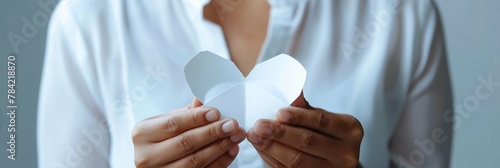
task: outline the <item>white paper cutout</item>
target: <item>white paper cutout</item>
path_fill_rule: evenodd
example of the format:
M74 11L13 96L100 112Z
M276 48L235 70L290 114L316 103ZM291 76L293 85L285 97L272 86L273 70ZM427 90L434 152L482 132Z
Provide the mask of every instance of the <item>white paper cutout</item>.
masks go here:
M248 129L252 127L257 120L262 118L275 119L275 114L280 108L289 106L300 94L306 79L306 70L297 60L285 54L281 54L256 65L246 78L241 73L233 62L208 51L204 51L199 53L189 61L184 70L187 82L193 93L205 106L209 106L217 108L221 113L223 118L233 118L237 120L241 127Z

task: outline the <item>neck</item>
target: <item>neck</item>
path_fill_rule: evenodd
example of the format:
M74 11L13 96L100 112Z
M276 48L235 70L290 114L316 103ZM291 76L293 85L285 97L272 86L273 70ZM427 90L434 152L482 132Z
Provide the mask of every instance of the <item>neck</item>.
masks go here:
M204 14L205 18L221 26L226 40L231 57L244 76L248 74L254 66L256 62L263 43L265 39L267 31L270 10L270 6L266 0L234 0L227 2L230 0L213 0L204 7Z

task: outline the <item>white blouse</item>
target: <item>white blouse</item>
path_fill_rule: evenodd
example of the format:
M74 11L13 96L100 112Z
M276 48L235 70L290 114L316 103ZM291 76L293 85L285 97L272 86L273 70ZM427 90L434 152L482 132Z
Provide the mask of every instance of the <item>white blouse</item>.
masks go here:
M134 151L131 139L131 131L137 121L188 105L193 98L183 73L184 65L198 52L208 50L230 60L228 49L221 28L203 18L202 9L208 0L151 0L147 1L127 0L61 0L53 14L49 28L38 110L38 159L40 167L114 167L119 168L134 167ZM453 119L451 93L441 22L434 3L430 0L269 0L271 9L268 33L258 60L263 61L281 53L290 54L306 68L308 74L304 89L305 97L311 105L333 112L348 113L359 119L366 131L361 147L360 162L366 167L387 167L391 166L411 167L449 167ZM248 142L243 142L238 157L231 166L238 167L264 167L264 163Z

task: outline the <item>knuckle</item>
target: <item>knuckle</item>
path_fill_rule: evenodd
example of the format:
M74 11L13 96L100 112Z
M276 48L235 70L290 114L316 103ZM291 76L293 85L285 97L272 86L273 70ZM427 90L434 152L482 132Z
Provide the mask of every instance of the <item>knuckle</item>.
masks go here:
M351 137L354 139L360 140L364 137L364 133L363 129L353 129L355 130L351 131Z
M131 135L133 143L141 142L143 141L147 141L147 132L150 132L146 130L150 127L155 124L154 123L152 124L153 121L149 119L146 119L139 122L133 127Z
M132 131L131 137L132 135L132 141L134 142L138 142L140 139L142 131L143 132L142 130L144 126L142 125L144 125L144 121L140 121L142 122L137 123L134 127Z
M183 135L179 137L177 141L178 148L186 152L189 152L193 150L193 148L192 144L191 139L190 137L186 135Z
M303 117L304 119L303 112L298 112L294 113L290 111L290 114L294 117L291 117L291 121L289 122L294 123L303 123Z
M202 111L200 107L196 108L190 109L189 110L191 113L192 114L191 118L191 122L193 123L197 126L203 125L204 121L203 110Z
M225 139L223 140L218 143L218 147L221 152L223 152L228 151L230 147L232 147L229 139Z
M347 125L349 126L351 134L351 138L352 137L356 139L362 138L364 135L364 130L361 123L360 124L359 120L351 115L348 115L347 118L348 118Z
M270 140L264 140L263 144L262 145L262 150L265 151L269 151L272 147L274 143L274 141Z
M329 118L323 113L320 113L320 114L317 119L317 123L318 125L316 126L320 129L324 129L328 127L329 127L330 123L330 122Z
M167 132L167 133L176 135L180 133L181 133L180 130L179 126L177 124L177 118L175 117L170 117L165 120L165 121L161 123L161 128Z
M144 168L149 167L150 163L150 161L149 157L143 157L139 156L136 154L134 158L134 162L137 168Z
M304 134L302 134L303 136L302 147L306 148L309 147L313 146L315 144L316 138L316 137L312 131L306 130Z
M143 160L137 160L136 158L135 164L137 168L143 168L147 167L146 164L147 166L146 162L141 161Z
M359 128L361 125L359 121L353 116L349 114L345 114L347 122L347 124L350 128L355 129Z
M210 137L212 141L214 141L218 139L219 135L218 131L221 126L221 124L215 124L215 125L208 127L208 131L209 137Z
M301 167L303 162L304 158L303 154L299 151L296 151L295 153L291 155L289 162L290 163L290 167Z
M190 159L189 160L189 164L191 168L199 168L203 167L202 164L202 159L200 155L199 157L199 155L195 153L196 154L191 155Z
M284 137L285 133L286 133L286 129L285 125L281 124L278 124L277 129L272 129L277 131L274 132L274 135L276 139L282 139L280 138Z

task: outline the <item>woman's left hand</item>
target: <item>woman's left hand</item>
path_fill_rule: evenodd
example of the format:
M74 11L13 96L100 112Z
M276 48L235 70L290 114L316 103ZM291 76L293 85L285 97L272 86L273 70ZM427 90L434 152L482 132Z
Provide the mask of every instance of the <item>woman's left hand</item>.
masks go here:
M260 155L269 167L356 167L358 164L360 145L364 134L363 129L359 121L351 115L345 114L339 114L326 111L322 109L311 107L305 100L302 95L291 105L297 107L289 107L281 109L276 113L276 120L261 119L256 122L253 128L248 131L247 138L257 150Z

